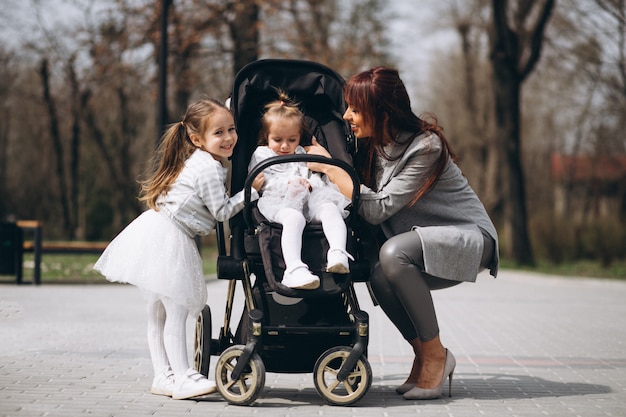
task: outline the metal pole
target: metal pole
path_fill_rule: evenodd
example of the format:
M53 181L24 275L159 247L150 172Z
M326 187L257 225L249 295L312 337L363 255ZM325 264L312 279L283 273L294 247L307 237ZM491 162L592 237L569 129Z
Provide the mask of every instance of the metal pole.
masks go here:
M156 140L157 146L160 141L162 135L168 122L167 97L167 67L168 45L168 15L169 7L173 0L161 0L162 9L160 26L161 30L161 37L158 66L158 87L157 122L157 134Z

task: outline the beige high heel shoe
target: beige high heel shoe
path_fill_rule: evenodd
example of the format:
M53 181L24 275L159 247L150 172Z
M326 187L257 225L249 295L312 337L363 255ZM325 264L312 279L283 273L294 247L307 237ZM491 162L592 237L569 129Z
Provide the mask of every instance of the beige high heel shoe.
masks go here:
M403 398L411 400L420 400L435 399L441 397L443 389L443 385L446 379L449 378L449 397L451 397L451 389L453 374L455 369L456 363L454 355L446 348L446 357L442 379L437 387L428 389L415 387L403 394Z
M395 392L398 394L402 395L414 388L416 387L416 384L414 383L403 383L395 388Z
M407 392L416 387L417 382L405 382L395 388L395 392L400 395L402 395ZM415 375L419 375L420 362L417 355L416 355L413 362L412 366L411 371L407 380L412 378Z

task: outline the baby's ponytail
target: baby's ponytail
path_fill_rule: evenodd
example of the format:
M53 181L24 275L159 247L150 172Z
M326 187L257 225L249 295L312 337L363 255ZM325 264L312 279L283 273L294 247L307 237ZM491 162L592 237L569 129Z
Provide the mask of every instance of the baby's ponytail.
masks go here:
M290 97L287 93L279 89L277 91L277 99L267 103L264 107L264 113L261 120L261 127L259 131L258 140L258 145L267 145L267 137L270 127L271 121L277 119L293 119L302 126L301 131L301 143L305 137L306 132L304 124L304 114L300 108L298 103Z

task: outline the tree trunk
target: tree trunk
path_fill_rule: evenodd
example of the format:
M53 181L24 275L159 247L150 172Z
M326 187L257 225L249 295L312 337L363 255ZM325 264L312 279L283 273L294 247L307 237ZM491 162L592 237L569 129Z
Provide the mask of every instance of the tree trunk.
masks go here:
M4 106L2 118L3 122L0 125L0 196L6 196L7 192L5 186L7 179L8 153L10 125L10 106ZM4 220L6 215L5 198L1 198L0 201L0 220Z
M541 54L543 36L549 17L554 6L555 0L519 0L514 14L509 9L509 2L505 0L492 0L493 19L490 33L491 59L493 70L493 83L496 120L496 138L504 143L504 155L506 163L503 167L505 194L504 205L504 231L506 256L519 264L526 265L533 264L534 260L528 234L525 181L525 177L522 163L521 140L521 111L520 107L522 82L531 73ZM512 16L513 24L509 25L509 16Z
M50 125L50 133L53 145L56 162L56 177L59 189L59 200L61 204L63 221L63 230L66 237L71 238L73 233L71 223L70 207L68 201L68 191L64 160L64 149L59 128L58 116L55 103L50 90L50 77L48 60L44 59L40 66L40 74L42 82L43 98L47 108Z
M84 228L80 227L79 219L80 207L80 182L81 140L82 133L81 128L81 124L84 109L90 96L90 92L88 90L81 92L78 78L75 69L75 60L73 56L67 64L68 80L70 85L71 97L72 129L70 147L70 179L69 200L71 219L70 227L72 231L71 239L84 239Z
M132 112L129 108L129 98L123 86L117 88L117 93L120 109L119 116L121 123L121 133L120 137L121 141L120 152L119 156L120 158L118 166L120 170L119 178L122 180L122 196L133 196L137 195L137 181L131 169L134 163L131 153L131 147L135 133L133 124L129 116ZM134 217L141 213L142 207L138 199L134 198L130 199L124 198L121 207L122 220L125 224L129 219Z
M161 137L165 130L166 125L169 123L169 119L167 101L167 83L168 39L168 14L170 6L172 0L161 0L160 31L160 38L158 60L158 90L157 109L156 132L156 145L160 143Z
M229 8L234 12L229 24L230 31L234 46L233 55L233 73L237 74L245 65L258 59L259 28L258 30L259 8L256 0L240 0L229 3Z
M507 257L521 264L533 264L533 257L527 227L526 193L525 188L525 177L522 162L520 126L520 96L521 82L515 74L506 70L506 65L498 65L494 63L495 70L494 77L494 89L496 113L496 137L504 141L505 170L504 191L505 200L504 213L505 220L504 227L504 236L507 243L506 250Z

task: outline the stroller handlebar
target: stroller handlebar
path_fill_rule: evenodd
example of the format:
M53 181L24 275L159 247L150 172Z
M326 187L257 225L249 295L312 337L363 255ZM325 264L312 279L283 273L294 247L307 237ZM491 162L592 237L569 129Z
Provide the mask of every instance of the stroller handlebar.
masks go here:
M270 166L284 163L297 162L313 162L336 166L348 173L353 183L352 202L348 208L349 214L347 220L349 222L357 211L360 195L360 184L357 173L354 168L343 160L318 155L298 154L284 156L277 156L266 159L262 161L258 164L249 172L244 184L244 197L245 205L243 215L246 223L249 227L253 225L251 211L251 196L252 182L262 171Z

